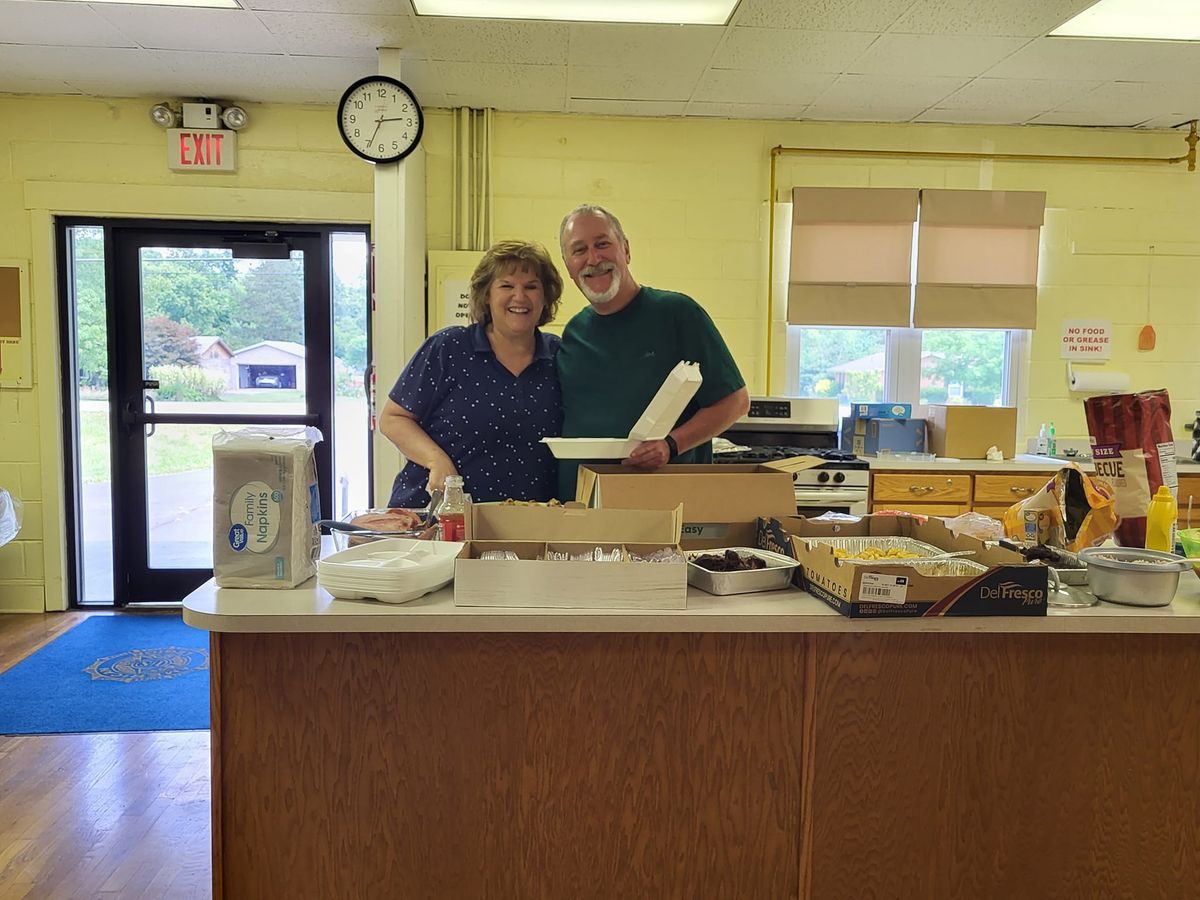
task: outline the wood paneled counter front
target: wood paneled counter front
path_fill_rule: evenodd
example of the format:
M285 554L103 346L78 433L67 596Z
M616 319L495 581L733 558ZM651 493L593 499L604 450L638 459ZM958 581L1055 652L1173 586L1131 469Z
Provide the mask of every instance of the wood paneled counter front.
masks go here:
M1037 618L849 620L798 590L723 599L692 591L685 611L456 609L449 589L402 606L334 600L312 583L293 591L239 591L203 586L185 601L185 621L212 632L213 872L217 900L268 898L832 898L1195 897L1200 869L1200 581L1188 573L1173 606L1155 611L1103 606Z

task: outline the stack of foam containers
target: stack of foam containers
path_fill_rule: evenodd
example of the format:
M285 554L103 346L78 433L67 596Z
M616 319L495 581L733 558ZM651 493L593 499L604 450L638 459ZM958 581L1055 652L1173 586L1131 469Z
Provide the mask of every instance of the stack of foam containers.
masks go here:
M390 603L405 603L443 587L453 581L455 561L464 543L408 539L385 539L366 543L331 555L318 562L318 584L336 598L353 600L372 599Z

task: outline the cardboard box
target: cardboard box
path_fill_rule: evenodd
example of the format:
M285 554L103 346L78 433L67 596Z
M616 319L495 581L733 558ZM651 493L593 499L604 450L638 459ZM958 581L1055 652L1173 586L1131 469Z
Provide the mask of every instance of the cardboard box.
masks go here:
M670 465L654 471L641 471L618 465L586 465L579 468L577 500L597 509L673 509L683 504L682 545L687 549L706 549L754 545L758 517L793 517L797 511L791 472L821 464L821 460L809 456L763 464L720 464Z
M912 418L912 403L856 403L851 406L850 415L851 419L863 418L906 419Z
M687 568L679 542L682 514L680 505L668 510L642 509L588 509L580 507L527 507L497 504L469 504L466 513L467 541L455 564L454 599L455 606L599 609L686 609ZM617 552L620 561L553 560L554 554L581 555L598 547L607 553ZM638 562L630 558L670 546L680 553L678 562ZM517 559L480 559L484 552L511 551Z
M1016 455L1017 409L1012 407L930 405L927 409L928 437L927 443L929 451L940 457L967 459L983 459L991 446L997 446L1008 459Z
M849 618L897 618L947 616L1046 616L1049 577L1045 567L1026 564L1020 554L999 547L991 548L973 538L954 535L940 520L900 516L866 516L856 523L823 523L798 517L760 522L757 547L789 555L801 562L796 578L797 585ZM925 576L909 565L850 564L837 559L830 546L806 546L803 537L853 537L857 536L896 536L913 538L948 551L971 550L970 560L988 566L986 572L964 576ZM891 602L868 599L885 595Z
M842 450L859 455L876 455L881 450L896 452L924 452L926 448L926 421L921 419L869 418L843 418L840 444Z

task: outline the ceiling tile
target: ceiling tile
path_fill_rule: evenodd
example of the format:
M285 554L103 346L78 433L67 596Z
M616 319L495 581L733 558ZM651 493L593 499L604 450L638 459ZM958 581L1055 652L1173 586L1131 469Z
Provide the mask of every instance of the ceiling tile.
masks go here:
M920 0L890 28L894 32L928 34L951 34L1040 37L1093 4L1097 0L1001 0L997 2L982 2L978 0Z
M32 3L19 0L4 0L0 5L0 44L33 44L59 46L137 47L137 43L103 18L90 7L71 3Z
M283 48L253 13L240 10L98 4L94 9L109 22L146 49L213 51L252 53L283 53Z
M569 26L569 60L572 65L583 65L658 70L679 68L699 72L707 63L725 32L725 28L713 26L689 26L574 23Z
M0 73L0 94L22 94L53 95L82 93L64 81L39 78L25 76L15 73Z
M781 120L796 119L804 117L807 105L799 105L743 103L714 103L693 101L688 107L688 116L714 117L738 119L777 119Z
M913 0L741 0L732 24L754 27L838 31L884 32L913 4Z
M635 116L674 117L684 115L688 105L686 101L624 100L599 100L568 98L566 106L567 112L602 115Z
M1175 113L1193 118L1200 118L1200 84L1171 84L1136 82L1110 82L1096 87L1092 90L1076 96L1052 108L1056 111L1085 112L1103 112L1113 110L1130 113L1140 108L1144 113L1144 118Z
M1152 61L1156 47L1141 42L1050 38L1042 38L1028 44L985 72L989 77L1010 78L1085 80L1105 81L1133 75Z
M711 64L714 68L764 70L779 72L809 72L840 73L848 70L878 36L870 33L802 31L798 30L780 31L758 28L735 27L714 55Z
M879 37L853 65L851 71L855 73L891 75L902 73L906 76L977 76L1027 43L1024 38L896 34L886 34Z
M117 80L145 83L148 91L153 91L154 80L159 76L173 71L172 65L158 58L151 51L108 48L75 47L69 48L12 45L4 47L0 57L0 76L39 77L48 80L71 82L84 82L90 78L118 76ZM46 73L54 72L54 79L48 79Z
M771 73L736 70L709 69L701 79L693 96L698 101L728 104L734 103L773 104L789 107L804 106L812 102L835 81L837 76L819 74L778 77Z
M1041 107L1007 107L997 106L984 109L956 108L936 108L927 109L912 121L934 123L1010 125L1024 124L1045 110Z
M438 89L453 97L457 105L466 105L479 108L488 106L505 110L564 110L566 95L566 66L508 64L504 65L480 63L438 61L430 64Z
M1056 112L1051 111L1040 115L1031 120L1030 124L1099 127L1130 128L1138 126L1146 117L1136 115L1122 115L1118 113L1108 113L1102 114L1090 113Z
M663 100L686 101L691 97L696 81L695 75L691 73L655 72L591 66L571 66L568 71L568 96L573 99L630 100Z
M915 78L868 75L842 75L817 99L816 104L823 108L842 106L858 109L874 106L904 108L915 106L918 112L934 105L964 85L967 80L962 78Z
M378 59L377 48L382 46L403 48L412 51L418 56L424 56L419 51L421 42L416 27L411 18L402 16L315 14L300 16L285 12L260 12L258 17L287 53L298 55L331 56Z
M175 93L180 96L205 97L244 102L279 102L282 96L295 98L293 102L317 102L304 97L339 95L355 80L378 71L374 61L325 57L298 57L240 54L211 54L188 52L154 51L151 56L172 67L171 77L162 79L158 92ZM427 69L425 74L415 71L405 76L419 97L422 83L429 84Z
M337 0L336 4L328 0L238 0L243 8L256 11L261 10L284 11L303 14L314 13L326 13L376 15L399 15L416 19L408 0Z
M1033 80L1019 79L987 78L974 79L957 91L939 101L937 107L941 109L961 109L1019 108L1029 105L1039 106L1038 111L1050 110L1082 94L1086 94L1101 83L1096 81Z
M846 104L830 105L814 104L807 109L805 118L814 120L868 122L908 122L913 120L925 110L918 104L891 104L881 102L861 105Z
M556 22L533 22L502 20L473 20L432 17L416 17L429 59L481 63L549 65L566 63L570 30L568 24Z

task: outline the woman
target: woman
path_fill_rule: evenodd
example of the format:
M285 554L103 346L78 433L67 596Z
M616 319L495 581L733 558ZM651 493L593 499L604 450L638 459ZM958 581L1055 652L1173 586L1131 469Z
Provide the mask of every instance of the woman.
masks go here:
M446 475L462 475L465 489L477 502L513 499L547 501L556 491L556 465L541 437L559 435L562 421L561 397L554 359L560 338L540 332L539 326L552 320L558 309L563 283L544 247L533 243L504 240L486 251L470 281L471 325L445 328L426 340L393 386L381 415L380 428L408 460L395 479L389 507L425 507L430 489L443 486Z

